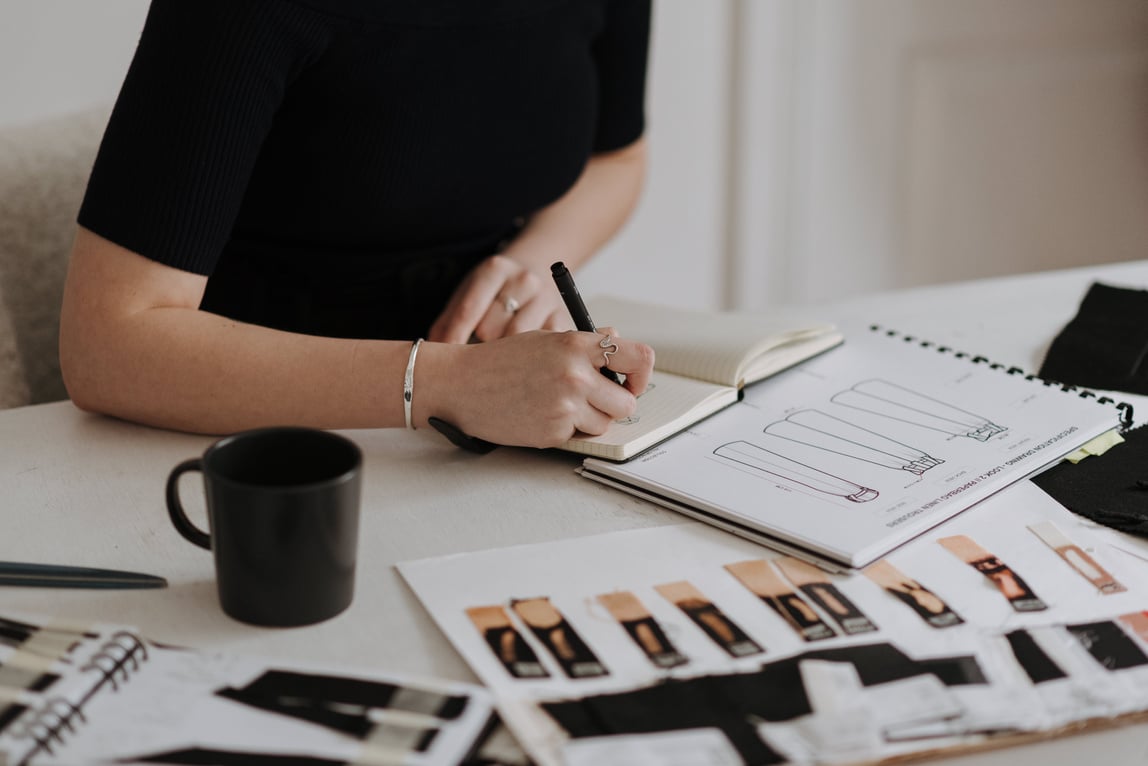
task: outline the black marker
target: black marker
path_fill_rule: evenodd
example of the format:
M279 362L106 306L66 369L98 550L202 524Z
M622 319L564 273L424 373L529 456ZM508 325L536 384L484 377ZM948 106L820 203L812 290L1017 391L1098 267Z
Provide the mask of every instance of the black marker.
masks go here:
M553 278L577 329L581 331L596 333L597 329L576 287L571 274L562 261L552 264L551 269ZM617 374L606 366L602 366L599 371L607 378L620 385L621 381Z

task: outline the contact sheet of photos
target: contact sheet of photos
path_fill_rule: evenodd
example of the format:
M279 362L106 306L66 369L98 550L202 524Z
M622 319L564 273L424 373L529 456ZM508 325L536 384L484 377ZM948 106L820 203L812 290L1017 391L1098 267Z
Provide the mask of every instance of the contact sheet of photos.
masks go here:
M400 571L474 670L494 692L507 722L539 763L677 763L705 757L709 763L843 763L880 760L923 750L957 749L1023 734L1046 733L1148 711L1148 587L1148 561L1117 545L1115 534L1074 517L1029 483L1022 483L869 566L849 575L836 574L701 525L685 524L400 564Z
M0 762L9 766L49 766L88 763L219 764L229 766L380 764L426 765L464 762L477 756L497 722L489 693L479 686L332 667L289 665L268 658L199 651L154 643L126 625L69 625L43 615L0 616Z

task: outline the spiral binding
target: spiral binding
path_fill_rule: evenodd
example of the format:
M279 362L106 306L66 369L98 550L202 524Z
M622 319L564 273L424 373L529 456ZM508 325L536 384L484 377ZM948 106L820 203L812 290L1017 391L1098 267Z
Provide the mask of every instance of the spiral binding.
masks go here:
M1128 431L1133 425L1133 404L1126 402L1117 402L1108 396L1100 396L1096 392L1073 385L1047 379L1025 372L1022 368L991 361L986 357L956 350L949 346L939 345L931 341L918 338L876 325L872 325L868 328L874 332L882 333L891 338L898 338L907 343L915 343L923 348L935 349L937 352L950 354L959 359L966 359L975 364L982 364L994 370L1001 370L1010 375L1022 375L1026 380L1039 382L1048 387L1058 387L1065 392L1075 392L1081 398L1095 398L1098 404L1114 404L1119 413L1120 432Z
M138 670L141 663L148 658L146 646L140 637L129 631L121 630L114 633L88 661L81 667L81 671L97 670L104 675L90 694L96 693L105 683L110 683L113 690L118 690L120 683L126 681L132 673Z
M16 764L23 766L41 752L52 755L54 746L62 744L68 734L87 721L82 708L106 685L116 692L148 658L147 646L141 638L130 631L120 630L112 634L79 670L83 672L99 672L100 679L75 703L62 697L52 697L13 724L12 733L13 738L28 738L36 743Z

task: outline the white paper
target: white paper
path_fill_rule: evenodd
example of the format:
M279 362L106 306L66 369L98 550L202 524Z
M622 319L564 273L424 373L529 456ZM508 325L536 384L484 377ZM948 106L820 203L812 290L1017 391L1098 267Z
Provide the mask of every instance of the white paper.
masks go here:
M985 365L866 330L850 330L845 345L745 390L744 400L623 465L592 459L585 461L583 476L611 478L732 520L774 538L852 566L862 566L1118 424L1117 409Z
M41 693L17 695L29 707L0 732L0 761L20 762L31 755L31 764L67 764L110 761L128 762L162 753L192 749L230 751L260 755L311 757L339 762L429 764L457 761L475 747L493 716L493 706L487 691L473 685L403 677L330 666L306 665L214 652L202 652L155 645L122 626L93 629L78 639L65 662L54 670L60 676ZM284 685L273 696L255 691L238 700L227 695L228 690L240 691L269 673L293 680L297 675L330 677L292 692ZM337 691L332 699L317 698L323 684L343 681L381 683L375 696L378 706L346 702ZM340 716L355 727L346 729L307 719L307 712ZM449 696L461 700L459 714L441 718L436 714ZM265 699L274 699L273 707L260 706ZM49 745L36 751L37 738ZM432 710L417 710L424 701Z
M671 733L639 735L624 735L576 740L566 743L563 754L566 766L631 766L635 764L659 764L663 766L742 766L743 761L723 733L715 729L691 729Z
M542 707L549 701L576 701L710 676L751 673L798 656L812 713L788 721L757 721L754 726L768 746L795 762L847 763L862 751L877 759L977 741L993 733L1045 731L1098 714L1148 708L1148 694L1134 694L1133 687L1148 688L1143 668L1114 671L1104 668L1062 627L1066 624L1109 621L1144 608L1148 567L1126 556L1123 562L1103 537L1031 484L1023 481L889 555L889 562L948 604L965 622L940 629L866 576L827 574L825 579L877 626L876 632L810 642L725 568L727 564L776 558L775 552L704 525L689 523L402 563L400 572L464 658L496 695L505 718L527 748L543 764L560 763L565 748L592 753L623 736L574 740ZM591 648L609 676L569 679L509 607L514 599L546 596ZM512 678L465 613L475 605L503 605L551 675L544 679ZM659 584L687 581L762 648L762 654L731 657L657 591ZM945 685L931 671L864 687L849 649L886 643L918 663L977 668L985 682ZM1016 571L1050 607L1040 612L1018 612L986 576L939 545L936 539L957 534L969 536ZM618 591L635 594L688 662L670 667L656 666L597 597ZM1131 587L1127 593L1102 595L1026 527L1050 520ZM1048 632L1057 646L1047 652L1071 674L1072 683L1031 681L1005 638L1014 631ZM806 608L831 623L821 607L806 599ZM828 663L812 652L843 650Z

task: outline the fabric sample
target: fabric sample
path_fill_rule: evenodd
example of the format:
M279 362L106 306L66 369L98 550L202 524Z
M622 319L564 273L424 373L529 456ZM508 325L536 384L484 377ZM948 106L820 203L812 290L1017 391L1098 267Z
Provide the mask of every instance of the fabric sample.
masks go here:
M1148 291L1116 287L1096 282L1091 285L1081 303L1076 315L1055 338L1038 373L1040 377L1062 383L1114 391L1148 394Z
M1055 500L1073 512L1095 522L1124 532L1148 537L1148 430L1140 427L1124 433L1125 442L1114 447L1102 455L1090 457L1076 464L1063 462L1034 477L1032 481Z

